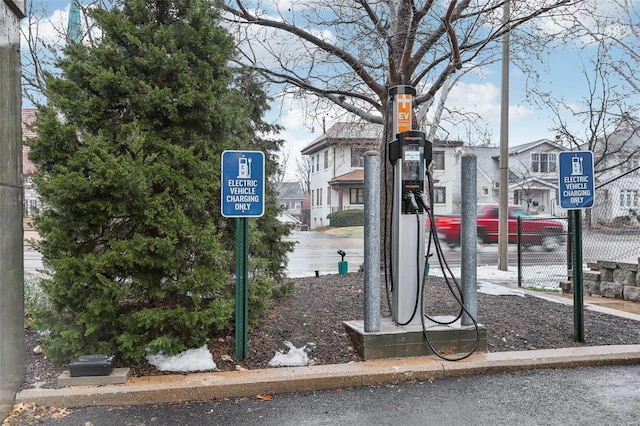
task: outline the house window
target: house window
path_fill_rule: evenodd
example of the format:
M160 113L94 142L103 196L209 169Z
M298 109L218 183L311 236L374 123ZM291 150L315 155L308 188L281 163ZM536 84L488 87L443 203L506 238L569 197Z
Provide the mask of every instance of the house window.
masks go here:
M326 150L324 152L324 169L328 169L329 165L329 152L330 151Z
M434 203L437 204L442 204L446 203L446 187L434 187Z
M621 190L620 193L620 204L619 204L621 208L629 208L634 207L634 208L639 206L639 198L638 200L639 191L635 190Z
M317 205L320 206L322 205L322 188L320 188L316 190L317 200Z
M363 204L364 202L364 189L362 188L351 188L350 191L350 204Z
M444 151L434 151L432 160L434 166L434 170L444 170L445 168L445 155Z
M315 205L314 192L315 190L312 189L311 192L311 206L313 207Z
M319 163L320 158L320 154L317 154L316 157L316 171L319 171L320 170Z
M365 147L352 147L351 150L351 167L364 167L364 155L369 149Z
M556 173L556 153L531 153L531 171L535 173Z
M327 205L330 206L331 206L331 188L329 187L327 187Z
M314 173L314 166L313 155L311 158L311 173Z
M488 187L483 187L483 194L484 196L488 196L489 192L489 191Z

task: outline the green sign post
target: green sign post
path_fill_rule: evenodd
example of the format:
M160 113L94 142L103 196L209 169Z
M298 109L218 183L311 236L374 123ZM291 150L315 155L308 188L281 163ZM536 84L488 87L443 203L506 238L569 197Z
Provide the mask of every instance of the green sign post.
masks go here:
M265 184L265 167L264 153L260 151L243 151L227 150L222 153L221 210L223 217L236 218L236 283L235 330L236 356L243 359L247 358L248 352L248 264L249 242L249 228L248 217L259 217L264 214Z
M248 352L248 253L249 243L248 238L249 230L247 218L236 218L236 306L235 310L236 316L235 342L236 352L236 356L243 359L247 358Z
M584 308L582 258L582 219L581 210L593 207L595 196L595 187L593 153L589 151L565 151L558 154L558 163L559 167L558 182L560 204L562 208L568 209L571 220L572 269L574 316L574 340L584 343Z
M571 216L572 252L572 263L573 267L572 271L573 289L574 319L574 340L578 342L584 342L584 308L583 285L582 257L582 219L581 210L577 209L568 211Z

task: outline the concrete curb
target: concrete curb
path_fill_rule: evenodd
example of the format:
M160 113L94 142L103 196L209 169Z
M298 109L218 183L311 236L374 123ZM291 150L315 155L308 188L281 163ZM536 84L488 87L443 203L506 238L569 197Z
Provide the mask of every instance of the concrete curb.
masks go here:
M302 367L288 367L232 372L221 372L139 377L129 379L126 384L101 386L82 386L59 389L26 389L16 394L16 403L34 403L40 406L73 407L104 405L129 405L171 403L276 394L350 387L387 384L415 380L431 380L447 377L529 369L558 368L631 364L640 363L640 345L616 345L525 351L475 354L464 360L456 362L443 361L435 357L424 357L389 359L342 364Z

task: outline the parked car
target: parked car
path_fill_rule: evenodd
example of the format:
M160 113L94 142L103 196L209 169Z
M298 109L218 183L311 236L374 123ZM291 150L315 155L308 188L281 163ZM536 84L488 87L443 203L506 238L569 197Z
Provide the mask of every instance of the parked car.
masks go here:
M508 236L509 243L517 243L517 228L518 216L522 221L522 230L521 241L524 246L541 246L548 251L554 250L563 244L566 238L566 230L560 221L549 218L539 218L529 215L521 206L509 205L508 210ZM478 241L485 244L497 243L499 222L498 217L498 205L494 204L477 206L477 231ZM461 227L460 216L438 216L435 223L439 238L443 240L452 248L460 245L460 237Z

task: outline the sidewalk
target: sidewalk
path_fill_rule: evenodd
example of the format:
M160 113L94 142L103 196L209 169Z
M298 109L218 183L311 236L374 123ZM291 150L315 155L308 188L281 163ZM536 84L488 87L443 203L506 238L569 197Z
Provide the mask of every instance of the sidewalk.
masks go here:
M349 387L387 384L412 380L427 381L446 377L540 368L559 368L631 364L640 363L640 345L606 346L475 354L462 361L449 362L433 357L422 357L369 361L346 364L300 367L288 367L232 372L222 372L139 377L129 379L126 384L116 385L71 387L60 389L27 389L18 393L15 403L34 403L40 406L73 407L104 405L124 405L153 404L277 394Z

